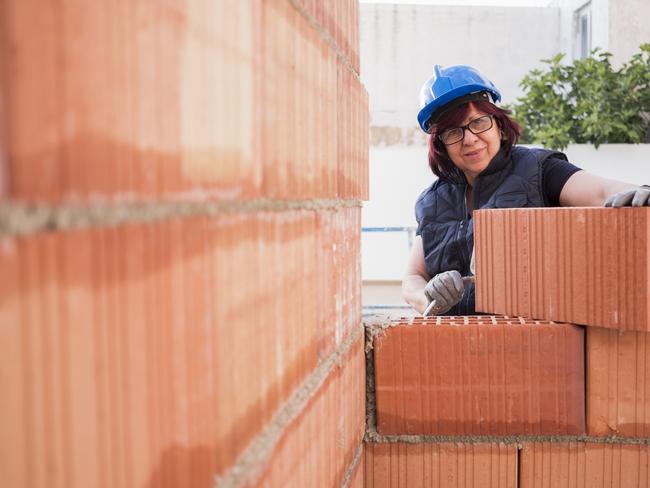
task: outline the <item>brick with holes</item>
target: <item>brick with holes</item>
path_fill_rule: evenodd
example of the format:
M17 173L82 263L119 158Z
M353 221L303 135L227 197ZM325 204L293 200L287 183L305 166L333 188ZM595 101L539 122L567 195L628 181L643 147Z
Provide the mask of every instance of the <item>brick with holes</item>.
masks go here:
M373 340L374 354L377 430L379 434L438 435L559 435L580 434L585 431L584 406L584 384L583 329L575 325L492 316L418 318L399 321L376 331Z

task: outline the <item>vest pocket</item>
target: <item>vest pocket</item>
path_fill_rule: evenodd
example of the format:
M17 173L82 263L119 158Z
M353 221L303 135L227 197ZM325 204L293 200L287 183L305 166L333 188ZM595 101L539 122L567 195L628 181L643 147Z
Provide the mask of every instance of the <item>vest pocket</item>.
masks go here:
M518 208L525 207L529 206L529 201L527 193L517 192L509 192L506 193L495 195L493 200L492 205L487 204L484 208Z

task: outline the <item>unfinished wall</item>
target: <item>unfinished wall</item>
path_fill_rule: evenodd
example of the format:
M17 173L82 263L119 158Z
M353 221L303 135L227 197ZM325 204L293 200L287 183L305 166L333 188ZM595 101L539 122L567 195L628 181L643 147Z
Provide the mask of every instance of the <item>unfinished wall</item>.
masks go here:
M620 331L535 320L486 315L461 317L420 317L390 321L378 319L367 325L367 421L365 462L366 486L375 487L557 487L607 487L650 486L648 423L649 412L646 351L647 332ZM583 350L583 333L588 337Z
M363 480L361 440L364 428L364 361L362 348L359 251L360 201L367 198L367 95L359 79L357 3L352 0L320 2L294 0L240 1L65 1L52 5L23 0L0 5L0 199L0 478L5 486L213 486L263 485L268 486L360 486Z

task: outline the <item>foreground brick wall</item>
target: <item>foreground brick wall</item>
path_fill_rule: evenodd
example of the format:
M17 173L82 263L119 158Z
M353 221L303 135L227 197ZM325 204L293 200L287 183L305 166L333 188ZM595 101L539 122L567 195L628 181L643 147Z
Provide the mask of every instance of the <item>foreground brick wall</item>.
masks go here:
M52 6L33 1L7 2L0 7L2 39L0 167L0 446L0 478L5 486L208 486L217 485L358 486L363 482L361 441L364 427L364 395L359 254L360 200L367 198L367 95L358 78L357 2L244 1L198 2L65 2Z
M160 2L155 0L86 3L70 0L45 5L35 0L4 2L2 7L3 57L3 122L5 193L22 200L73 200L87 196L124 200L181 194L185 200L209 194L212 200L265 196L275 198L358 198L367 195L366 160L367 96L358 79L358 9L355 1L301 2L297 0Z

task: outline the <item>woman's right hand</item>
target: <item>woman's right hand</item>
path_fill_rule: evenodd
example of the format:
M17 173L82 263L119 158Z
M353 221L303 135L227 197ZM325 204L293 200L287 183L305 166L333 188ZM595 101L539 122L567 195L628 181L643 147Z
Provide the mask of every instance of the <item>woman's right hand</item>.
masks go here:
M460 301L465 290L465 285L459 272L455 270L451 270L436 275L425 285L424 293L430 303L435 300L436 303L434 307L436 315L444 314Z
M614 194L608 197L604 205L606 207L620 207L631 206L635 207L650 206L650 186L645 185L640 187L627 189Z

